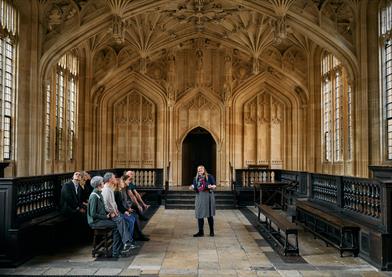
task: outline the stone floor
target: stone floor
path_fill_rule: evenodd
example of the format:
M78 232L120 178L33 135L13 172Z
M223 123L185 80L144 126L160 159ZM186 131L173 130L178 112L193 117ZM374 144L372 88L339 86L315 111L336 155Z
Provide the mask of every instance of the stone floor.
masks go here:
M145 227L144 232L150 235L151 240L143 244L136 255L126 258L114 259L96 259L91 257L91 246L86 246L68 250L60 250L52 255L38 256L16 269L0 269L0 275L70 275L89 276L93 275L110 276L118 275L123 276L242 276L362 276L370 277L377 276L392 276L390 273L380 272L361 258L345 257L341 258L337 250L331 247L326 247L322 241L313 239L308 233L300 232L300 253L302 257L301 261L297 263L287 263L277 254L273 250L239 210L218 210L215 218L216 228L216 237L193 238L192 234L196 231L196 221L192 210L166 210L161 206ZM254 212L254 208L248 207Z

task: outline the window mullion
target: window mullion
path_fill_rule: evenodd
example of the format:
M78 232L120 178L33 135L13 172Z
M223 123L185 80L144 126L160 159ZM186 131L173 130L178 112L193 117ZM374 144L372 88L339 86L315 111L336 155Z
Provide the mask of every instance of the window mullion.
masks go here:
M5 113L4 115L5 107L5 100L4 95L5 97L6 75L6 51L5 49L6 45L5 38L3 38L2 41L1 50L2 58L1 62L2 72L2 77L1 75L2 80L1 95L0 94L1 100L0 98L1 103L0 120L1 120L0 125L1 130L0 145L1 145L0 149L1 156L3 160L4 158L4 119Z

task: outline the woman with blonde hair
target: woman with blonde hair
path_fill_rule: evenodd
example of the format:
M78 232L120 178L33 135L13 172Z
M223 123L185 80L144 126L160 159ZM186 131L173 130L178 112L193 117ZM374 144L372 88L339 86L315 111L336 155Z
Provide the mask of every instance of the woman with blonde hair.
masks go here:
M149 238L144 234L142 232L140 228L140 223L138 222L136 212L132 208L132 204L128 201L129 199L126 188L127 188L131 180L129 176L124 174L118 181L118 189L114 192L115 196L115 200L119 210L124 216L124 217L128 218L130 225L133 220L134 224L132 231L134 240L145 241L149 241Z
M215 198L213 190L216 188L215 180L213 176L207 173L206 168L202 165L197 166L197 173L190 188L196 192L195 205L195 216L198 221L198 232L192 236L196 237L200 237L204 236L204 219L206 216L208 221L210 232L210 236L214 236L214 223L213 216L215 216L216 211L215 202Z

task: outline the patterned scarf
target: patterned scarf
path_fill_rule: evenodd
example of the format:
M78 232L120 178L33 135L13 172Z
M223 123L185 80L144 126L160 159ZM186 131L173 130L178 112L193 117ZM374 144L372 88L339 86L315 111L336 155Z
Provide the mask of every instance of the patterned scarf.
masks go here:
M204 176L200 176L200 174L197 178L197 191L200 192L205 190L209 187L208 186L206 182L206 180Z

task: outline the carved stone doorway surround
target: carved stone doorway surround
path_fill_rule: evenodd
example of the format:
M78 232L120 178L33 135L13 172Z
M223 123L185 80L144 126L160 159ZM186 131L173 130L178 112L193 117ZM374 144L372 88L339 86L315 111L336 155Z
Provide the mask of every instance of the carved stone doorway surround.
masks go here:
M211 150L206 151L214 151L214 156L211 156L211 161L214 165L210 169L216 178L217 184L220 186L225 179L225 168L228 168L228 162L224 159L224 155L229 149L223 149L225 135L224 120L224 108L219 96L206 88L192 88L176 103L173 112L173 125L172 135L174 139L170 141L173 150L171 159L172 163L170 185L176 186L189 185L192 179L186 184L183 184L184 178L189 178L187 172L183 167L186 162L182 160L186 155L183 145L187 143L186 138L194 130L198 129L209 134L211 142ZM197 168L191 169L192 173L189 176L193 176ZM193 149L190 151L205 151ZM181 176L186 172L187 176ZM185 165L191 167L193 165Z

